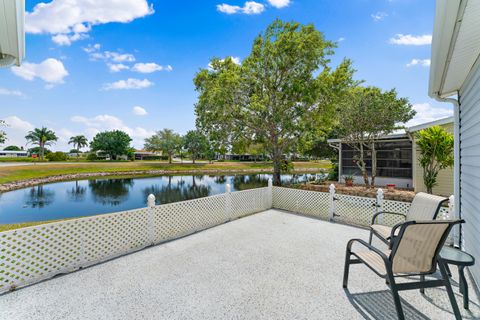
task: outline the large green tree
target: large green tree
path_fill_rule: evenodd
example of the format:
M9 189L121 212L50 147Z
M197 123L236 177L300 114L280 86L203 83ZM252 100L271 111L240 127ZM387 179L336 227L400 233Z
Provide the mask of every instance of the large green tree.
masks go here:
M106 131L97 133L91 142L90 145L92 151L102 151L109 155L111 159L118 159L119 156L123 156L128 154L130 150L130 144L132 140L128 134L120 130L115 130L111 131Z
M11 145L6 147L2 150L9 151L19 151L23 150L19 147L14 145Z
M201 155L206 153L209 148L208 140L206 136L197 130L189 130L183 138L184 147L190 154L192 158L192 162L195 163L196 159L198 159Z
M381 136L387 135L398 129L403 128L402 124L411 119L416 114L407 98L398 98L395 90L384 91L375 87L356 87L349 90L349 94L342 104L340 104L338 110L339 120L337 129L344 143L350 145L356 152L356 163L362 174L366 186L374 186L377 172L377 153L375 143ZM367 152L371 161L371 175L369 179L367 162Z
M77 136L72 136L69 141L68 144L72 144L74 149L79 150L83 148L88 146L88 139L83 135L75 135Z
M170 129L164 129L157 132L151 137L145 139L144 148L149 151L161 151L163 154L168 156L169 163L172 163L172 159L175 153L179 151L182 146L182 137L177 133Z
M59 139L54 132L45 127L40 128L36 128L28 133L25 137L28 143L32 143L33 145L37 145L39 148L39 154L40 160L44 160L45 147L53 144Z
M437 182L438 173L443 169L453 166L454 158L453 152L454 148L454 135L448 132L440 126L433 126L419 131L416 135L416 142L420 150L419 161L423 169L423 179L428 193L432 193L433 189Z
M334 71L328 66L335 44L324 39L323 34L310 25L302 25L298 23L275 20L267 29L254 40L252 51L239 66L230 58L212 60L208 69L201 70L195 75L194 83L199 95L195 108L198 127L208 134L210 138L225 141L234 140L238 135L251 141L262 141L271 157L274 168L274 185L280 185L280 178L282 159L291 149L306 131L314 131L319 134L328 129L334 119L332 112L336 103L343 95L344 90L356 83L352 79L353 70L349 60L342 61Z

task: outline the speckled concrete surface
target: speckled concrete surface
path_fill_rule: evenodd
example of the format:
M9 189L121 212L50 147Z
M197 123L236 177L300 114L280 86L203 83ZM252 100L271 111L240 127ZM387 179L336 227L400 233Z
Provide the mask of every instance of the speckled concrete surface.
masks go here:
M354 237L367 239L368 233L364 230L298 216L274 210L268 211L213 228L188 237L157 246L67 275L50 280L0 296L0 319L230 319L395 319L393 301L383 281L363 265L352 266L348 293L341 286L346 241ZM401 293L407 319L453 319L446 293L443 289L427 289L424 297L417 290ZM462 309L465 319L480 318L479 301L471 289L471 312ZM455 285L457 299L461 304L461 298Z

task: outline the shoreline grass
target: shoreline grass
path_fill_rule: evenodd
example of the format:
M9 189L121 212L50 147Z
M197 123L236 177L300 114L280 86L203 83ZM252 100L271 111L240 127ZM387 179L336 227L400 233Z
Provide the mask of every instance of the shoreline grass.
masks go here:
M137 161L135 162L114 162L110 163L104 162L82 163L49 163L34 165L24 165L4 167L0 167L0 184L14 183L39 178L45 178L62 175L81 174L102 174L107 173L112 175L116 173L120 176L124 173L139 171L147 172L147 173L138 175L147 175L149 171L164 171L166 175L170 172L177 175L183 172L208 173L211 171L217 171L220 173L224 171L229 173L235 171L248 173L251 169L253 174L257 170L273 170L272 163L234 162L225 162L203 163L191 164L193 163L174 163L170 164L163 162L149 162ZM294 170L301 171L328 169L332 166L329 161L324 160L315 162L294 162Z

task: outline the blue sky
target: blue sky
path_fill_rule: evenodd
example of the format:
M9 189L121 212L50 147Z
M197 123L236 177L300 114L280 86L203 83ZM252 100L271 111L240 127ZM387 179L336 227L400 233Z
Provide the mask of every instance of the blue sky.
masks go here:
M141 147L144 138L156 130L169 127L183 134L194 127L195 117L193 112L196 95L192 82L195 72L207 66L210 58L232 56L242 60L249 54L253 39L276 18L314 24L329 40L338 41L338 47L332 61L333 66L345 57L351 58L357 71L355 77L384 89L396 88L401 96L408 97L418 113L412 125L451 115L451 106L431 100L427 95L431 36L433 26L434 0L358 0L333 1L311 0L259 0L253 1L223 0L218 1L102 0L93 5L87 0L73 0L33 1L27 0L26 34L26 58L21 68L0 69L0 119L6 119L10 126L6 129L9 139L6 144L25 145L24 135L33 127L46 126L56 131L60 139L53 149L68 150L67 140L73 134L86 134L90 139L96 132L117 128L127 131L133 138L135 147Z

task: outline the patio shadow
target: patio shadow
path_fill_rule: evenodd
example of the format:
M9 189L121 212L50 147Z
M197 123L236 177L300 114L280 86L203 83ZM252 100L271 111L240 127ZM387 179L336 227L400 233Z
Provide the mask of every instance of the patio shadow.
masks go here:
M348 289L344 289L350 302L365 319L397 320L397 314L391 292L389 290L369 292L351 294ZM404 314L406 319L419 320L429 320L429 318L403 299L401 299Z

